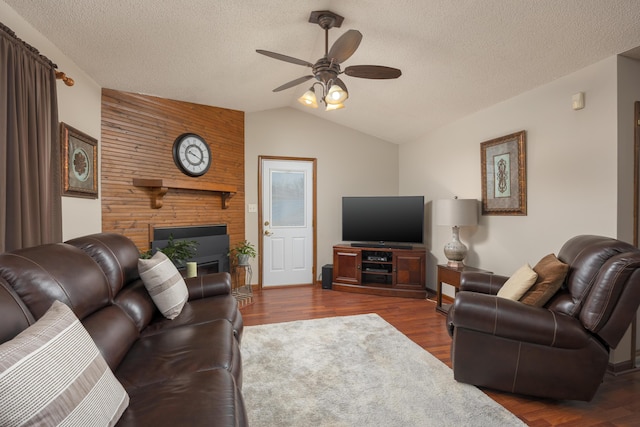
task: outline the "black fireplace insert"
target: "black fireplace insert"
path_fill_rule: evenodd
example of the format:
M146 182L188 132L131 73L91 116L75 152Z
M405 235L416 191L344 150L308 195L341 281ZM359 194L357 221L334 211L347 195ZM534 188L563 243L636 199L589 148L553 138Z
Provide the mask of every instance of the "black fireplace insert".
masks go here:
M172 235L174 241L185 240L191 240L197 242L195 257L186 261L198 263L198 275L203 274L217 272L229 272L229 238L226 224L215 224L213 225L184 226L180 227L162 227L154 228L153 233L153 240L151 243L151 248L154 254L158 249L166 247L169 239Z

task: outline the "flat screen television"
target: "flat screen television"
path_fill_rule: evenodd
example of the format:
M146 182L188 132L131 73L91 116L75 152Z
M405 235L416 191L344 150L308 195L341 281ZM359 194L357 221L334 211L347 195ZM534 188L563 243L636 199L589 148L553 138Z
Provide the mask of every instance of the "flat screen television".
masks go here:
M424 228L424 196L370 196L366 197L342 197L342 241L351 242L353 246L396 247L411 247L406 244L423 244Z

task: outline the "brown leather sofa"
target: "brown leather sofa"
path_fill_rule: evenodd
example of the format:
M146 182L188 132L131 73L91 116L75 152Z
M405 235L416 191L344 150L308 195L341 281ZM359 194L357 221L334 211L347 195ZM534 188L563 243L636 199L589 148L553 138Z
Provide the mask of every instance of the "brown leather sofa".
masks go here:
M242 337L243 321L231 291L229 273L218 273L185 280L189 291L189 300L178 317L170 321L159 313L140 279L138 272L138 248L123 235L100 233L57 244L44 245L0 254L0 343L10 340L44 314L55 300L62 301L70 307L94 340L102 355L129 395L130 403L117 425L122 426L204 425L211 426L243 426L248 424L241 390L242 369L239 345Z
M453 338L451 352L454 376L457 381L514 393L559 399L581 400L588 401L592 399L603 379L609 360L610 349L618 345L635 315L640 302L640 251L634 246L611 238L584 235L575 237L564 244L556 258L569 265L569 270L561 289L541 308L495 296L508 277L477 273L462 273L460 290L448 315L448 329Z

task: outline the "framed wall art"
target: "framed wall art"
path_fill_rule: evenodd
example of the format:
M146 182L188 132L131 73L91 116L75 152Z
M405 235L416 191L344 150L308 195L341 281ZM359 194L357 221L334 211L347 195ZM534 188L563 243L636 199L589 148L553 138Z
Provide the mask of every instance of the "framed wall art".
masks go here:
M526 131L521 131L481 143L482 207L482 215L527 215L526 180Z
M90 198L98 198L97 166L97 140L64 123L61 123L62 173L62 196L68 196Z

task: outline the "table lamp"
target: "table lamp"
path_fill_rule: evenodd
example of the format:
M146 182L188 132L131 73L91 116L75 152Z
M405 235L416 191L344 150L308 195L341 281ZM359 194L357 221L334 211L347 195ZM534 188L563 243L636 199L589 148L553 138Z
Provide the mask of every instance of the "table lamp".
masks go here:
M467 253L467 247L459 240L459 228L462 226L473 226L477 225L478 219L477 213L478 209L478 204L476 199L459 199L456 197L453 199L445 199L436 201L436 224L442 226L452 226L452 241L448 243L444 246L444 253L448 260L448 267L461 268L464 266L463 261Z

